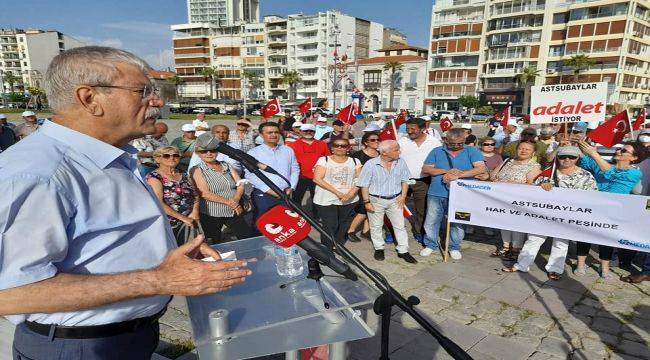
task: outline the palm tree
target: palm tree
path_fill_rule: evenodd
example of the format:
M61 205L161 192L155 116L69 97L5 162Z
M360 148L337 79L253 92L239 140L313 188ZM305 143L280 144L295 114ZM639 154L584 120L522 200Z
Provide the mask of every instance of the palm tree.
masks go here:
M289 96L291 101L295 101L296 95L296 85L302 81L299 73L295 71L288 71L282 75L280 82L289 86Z
M529 106L530 98L530 88L535 81L536 77L540 76L540 71L535 68L527 67L522 69L521 73L520 73L515 76L515 80L522 86L524 87L523 112L527 113Z
M9 72L4 75L4 81L8 83L9 84L10 92L14 92L14 84L22 80L22 78L17 76L12 73Z
M570 58L563 61L564 65L572 67L574 72L575 82L578 82L580 72L587 69L591 66L596 62L587 55L582 54L578 54L570 57Z
M242 74L245 79L247 79L248 83L250 86L251 90L258 89L260 86L262 81L261 80L258 73L252 72L253 71L248 71L244 70ZM257 92L251 91L252 93L256 93Z
M216 85L215 78L217 74L217 70L215 68L207 67L208 68L203 68L200 73L203 77L210 81L210 94L209 98L214 100L214 89Z
M45 91L42 89L38 87L34 86L30 86L26 88L29 93L30 93L31 97L27 105L33 101L37 109L40 109L40 105L42 101L45 96Z
M396 78L395 73L403 69L404 65L402 63L395 61L389 61L384 64L383 70L390 71L390 77L389 100L389 104L388 108L392 109L393 107L394 89L396 84Z
M176 92L176 95L177 99L181 97L179 91L179 86L185 82L178 74L176 74L172 77L168 78L168 81L173 84L174 84Z

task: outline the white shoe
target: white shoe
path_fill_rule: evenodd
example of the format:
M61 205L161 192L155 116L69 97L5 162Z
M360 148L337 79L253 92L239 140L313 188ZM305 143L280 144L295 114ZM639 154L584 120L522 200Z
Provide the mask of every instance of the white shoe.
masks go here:
M458 250L450 250L449 252L452 259L455 260L460 260L462 257L461 252Z
M420 251L420 256L425 257L427 257L431 255L434 251L433 249L426 247Z

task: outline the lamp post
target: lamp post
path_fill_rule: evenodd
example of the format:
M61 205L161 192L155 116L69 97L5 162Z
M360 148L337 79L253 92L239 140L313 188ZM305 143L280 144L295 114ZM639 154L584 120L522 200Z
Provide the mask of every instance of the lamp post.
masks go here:
M339 38L341 31L339 27L336 23L330 31L330 35L334 37L334 43L329 45L329 46L334 48L333 59L333 68L332 89L333 93L332 110L332 114L336 115L336 96L338 80L337 70L338 60L339 59L338 54L338 49L341 44L339 42Z

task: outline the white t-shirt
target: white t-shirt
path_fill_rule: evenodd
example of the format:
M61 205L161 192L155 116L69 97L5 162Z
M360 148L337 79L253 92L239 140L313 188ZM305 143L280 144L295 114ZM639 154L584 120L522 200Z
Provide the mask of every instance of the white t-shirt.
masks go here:
M323 180L342 192L347 194L355 185L356 169L361 167L359 160L351 157L344 163L339 163L335 161L330 157L320 157L315 165L325 167L326 171ZM338 197L333 193L317 185L316 184L313 203L321 206L338 205L344 205ZM345 205L353 203L358 201L358 195L345 203Z
M406 163L410 173L411 178L416 179L420 179L429 175L427 175L422 173L422 169L425 160L429 154L433 149L443 145L440 141L433 136L427 135L425 140L419 147L414 141L407 137L403 137L398 140L401 152L401 157Z
M192 124L195 128L199 128L200 127L209 129L209 126L207 122L206 121L202 121L198 119L195 119ZM201 136L199 135L209 132L207 131L196 130L196 136Z

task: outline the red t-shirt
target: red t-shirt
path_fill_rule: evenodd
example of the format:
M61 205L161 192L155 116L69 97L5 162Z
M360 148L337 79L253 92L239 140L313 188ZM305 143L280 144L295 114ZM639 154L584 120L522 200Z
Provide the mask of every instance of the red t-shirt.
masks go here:
M300 178L313 179L314 175L313 169L318 159L323 156L330 155L330 151L326 143L319 140L315 140L310 144L305 143L301 138L296 141L287 143L286 145L293 149L298 163L300 167Z

